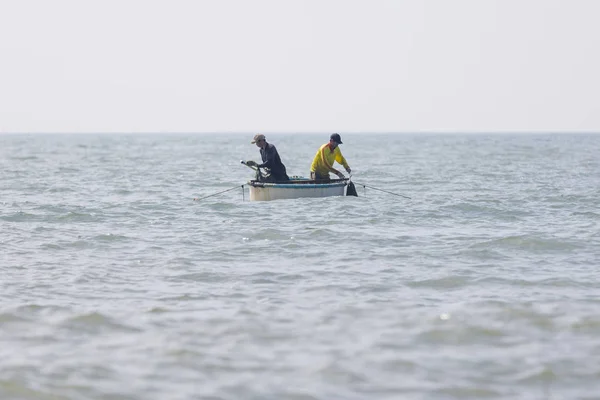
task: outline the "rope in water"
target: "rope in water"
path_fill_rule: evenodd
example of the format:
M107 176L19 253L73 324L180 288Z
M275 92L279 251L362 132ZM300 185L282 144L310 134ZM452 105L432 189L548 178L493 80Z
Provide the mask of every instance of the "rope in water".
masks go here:
M390 194L408 199L412 199L410 197L403 195L395 193L381 189L368 185L362 183L356 182L355 183L364 187L368 187L368 188L384 192Z
M193 201L198 201L214 196L230 191L236 189L240 187L240 185L236 185L235 187L222 191L209 195L204 197L198 198L194 198ZM242 191L245 185L241 185Z

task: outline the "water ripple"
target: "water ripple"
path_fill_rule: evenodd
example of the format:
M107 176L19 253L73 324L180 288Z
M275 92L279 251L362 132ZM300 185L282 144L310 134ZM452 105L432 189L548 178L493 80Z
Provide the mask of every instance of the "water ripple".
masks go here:
M412 197L408 200L357 185L359 196L251 203L241 187L252 174L238 160L255 158L257 152L244 135L0 135L0 181L4 187L0 208L0 399L320 399L585 399L600 393L600 325L598 306L600 244L598 202L600 136L538 135L359 135L348 135L343 150L359 182ZM322 139L319 135L272 135L290 174L306 175L310 160ZM198 201L192 200L229 189L235 190ZM385 157L381 157L381 143L386 143Z

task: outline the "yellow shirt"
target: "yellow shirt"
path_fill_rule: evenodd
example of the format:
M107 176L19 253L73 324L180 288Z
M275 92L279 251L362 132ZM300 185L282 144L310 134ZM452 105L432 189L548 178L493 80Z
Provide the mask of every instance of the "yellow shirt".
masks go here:
M349 168L346 160L343 156L338 145L332 152L328 142L320 147L315 156L312 163L311 168L311 172L316 172L317 174L326 176L330 172L337 173L338 171L333 168L333 163L336 161L347 169Z

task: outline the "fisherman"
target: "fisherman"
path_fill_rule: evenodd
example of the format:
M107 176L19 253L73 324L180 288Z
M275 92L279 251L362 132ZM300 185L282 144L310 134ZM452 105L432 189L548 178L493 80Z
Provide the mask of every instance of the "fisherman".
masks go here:
M350 174L351 170L346 160L343 156L338 144L342 144L341 138L338 133L331 134L329 142L320 147L313 160L310 171L310 176L312 180L323 180L327 181L330 179L329 174L330 172L335 174L341 179L345 178L344 174L333 168L333 163L337 161L339 164L343 165L346 171Z
M268 169L266 177L259 174L257 174L258 180L265 182L277 182L288 181L289 178L286 172L286 168L282 162L276 148L273 144L267 143L265 135L261 134L256 134L251 142L253 144L260 148L260 152L262 161L262 164L258 164L253 161L247 161L245 165L258 167Z

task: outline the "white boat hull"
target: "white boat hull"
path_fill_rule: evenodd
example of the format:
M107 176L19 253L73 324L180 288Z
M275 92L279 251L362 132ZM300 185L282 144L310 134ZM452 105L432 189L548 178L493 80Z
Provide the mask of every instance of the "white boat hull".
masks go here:
M347 180L338 180L327 183L317 183L307 180L290 180L290 183L265 183L253 181L249 182L250 201L266 201L284 199L291 199L313 197L317 197L344 196L346 192Z

